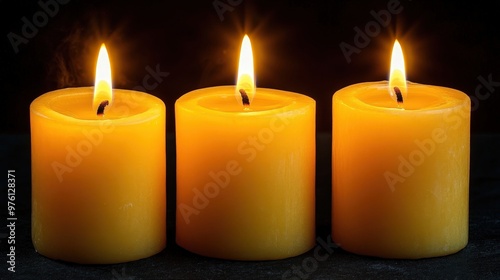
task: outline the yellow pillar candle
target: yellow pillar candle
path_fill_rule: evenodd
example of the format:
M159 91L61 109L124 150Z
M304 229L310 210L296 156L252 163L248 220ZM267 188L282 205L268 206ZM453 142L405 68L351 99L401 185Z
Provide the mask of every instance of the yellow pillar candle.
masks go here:
M466 246L468 239L469 144L470 134L470 100L466 94L450 88L409 83L405 89L405 81L396 99L400 104L399 109L396 101L390 98L388 92L399 86L386 81L356 84L337 91L333 96L333 137L332 154L333 158L332 229L334 241L346 250L358 254L388 258L407 258L411 259L441 256L457 252Z
M175 104L177 163L177 194L176 239L178 245L190 251L204 256L240 260L266 260L279 259L299 255L314 247L315 238L315 101L307 96L291 92L268 89L252 89L253 75L246 75L240 70L238 86L224 86L195 90L180 97ZM240 88L250 94L246 98L239 97ZM243 106L244 100L248 100L247 106Z
M119 263L148 257L163 250L166 244L165 119L165 105L160 99L142 92L123 90L114 90L112 100L107 107L101 106L99 116L92 106L94 97L103 98L102 92L94 96L92 87L60 89L44 94L33 101L30 107L32 161L32 241L37 252L50 258L79 263L94 264ZM111 91L111 83L101 81L96 83L96 91Z

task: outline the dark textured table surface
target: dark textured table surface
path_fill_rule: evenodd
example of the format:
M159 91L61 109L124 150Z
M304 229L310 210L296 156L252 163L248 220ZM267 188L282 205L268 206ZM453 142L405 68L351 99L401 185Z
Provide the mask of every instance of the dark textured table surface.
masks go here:
M52 260L44 257L36 253L31 242L30 231L31 192L30 169L30 146L29 135L0 135L1 162L2 172L12 169L16 171L16 215L17 219L15 231L16 248L15 273L8 272L7 255L7 181L0 186L2 208L1 212L0 243L1 254L0 279L207 279L403 279L500 279L500 135L473 135L471 141L470 219L469 242L467 247L458 253L444 257L416 260L390 260L360 256L346 252L339 248L325 247L330 233L330 166L330 135L319 133L317 147L317 234L322 254L329 254L326 260L318 261L314 259L314 249L297 257L274 261L254 261L250 262L221 260L203 257L191 253L175 245L174 227L175 209L175 144L170 134L167 145L168 149L167 192L168 246L163 252L149 258L128 263L109 265L81 265Z

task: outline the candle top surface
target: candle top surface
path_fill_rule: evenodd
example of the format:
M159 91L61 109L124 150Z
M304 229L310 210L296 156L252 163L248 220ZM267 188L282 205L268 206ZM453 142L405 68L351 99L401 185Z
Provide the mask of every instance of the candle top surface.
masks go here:
M465 106L470 103L470 98L464 93L455 89L438 86L420 84L408 82L408 94L405 100L403 100L402 108L398 108L398 104L391 98L387 81L381 81L379 82L372 82L360 83L345 87L334 94L333 98L352 108L362 108L367 110L389 112L397 114L402 114L419 111L424 111L430 113L434 112L437 113L447 109L459 106Z
M146 121L160 114L165 105L159 98L142 92L129 90L113 89L114 96L111 104L106 107L103 115L98 115L96 111L92 109L93 93L93 87L82 87L80 88L68 88L45 93L34 100L30 106L30 110L46 118L63 121L89 123L104 120L112 120L116 123L122 122L127 123L136 123Z
M237 114L250 115L296 109L309 105L315 105L314 99L302 94L286 91L263 88L257 88L255 95L251 102L248 106L243 105L241 97L235 94L236 86L218 86L208 88L200 89L189 92L182 96L176 101L176 105L188 110L207 111L218 112L222 114Z

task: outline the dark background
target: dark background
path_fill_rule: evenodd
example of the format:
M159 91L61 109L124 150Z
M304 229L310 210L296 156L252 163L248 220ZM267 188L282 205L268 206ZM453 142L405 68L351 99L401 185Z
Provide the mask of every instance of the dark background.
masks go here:
M398 38L405 54L407 75L410 81L454 88L467 93L473 101L472 116L469 245L458 253L450 256L420 260L388 260L360 256L337 249L309 275L309 279L498 279L500 252L500 127L498 123L500 112L500 2L481 3L477 1L435 1L399 0L403 12L392 16L389 24L378 32L347 61L339 46L343 42L355 47L355 27L363 29L374 19L371 13L387 9L388 0L368 1L291 0L275 1L229 0L179 1L123 1L71 0L66 4L59 4L59 10L22 45L16 53L8 38L12 32L22 37L23 17L33 24L33 16L43 10L37 1L0 0L1 25L0 84L1 101L0 144L0 170L16 169L17 260L18 270L15 276L6 271L6 195L1 195L0 226L1 259L0 279L16 277L20 279L48 278L63 279L279 279L293 267L299 267L315 255L313 251L290 259L265 262L235 262L202 257L188 252L175 244L175 166L174 101L182 95L197 88L234 84L242 35L249 33L253 46L258 87L266 87L303 93L317 100L317 131L316 214L317 236L325 241L330 234L331 182L331 98L335 91L355 83L387 79L393 41ZM148 92L162 99L167 107L167 201L167 249L153 257L125 264L94 266L84 266L51 260L36 253L31 243L31 182L29 126L29 103L45 92L68 87L92 86L99 45L105 42L110 53L114 88L132 89L141 85L149 67L170 74ZM229 5L221 21L213 2ZM481 80L495 81L488 89L482 85ZM7 194L5 183L0 185L0 192Z
M293 91L309 95L317 101L317 128L319 132L331 132L331 97L335 91L354 83L387 79L392 45L395 38L399 39L405 52L408 79L414 82L451 87L465 92L473 97L472 133L500 133L498 109L500 85L480 90L482 100L475 98L480 77L500 82L500 45L499 2L480 3L472 1L433 1L399 0L402 12L392 16L389 25L380 29L359 52L351 55L349 64L339 46L343 42L354 47L355 27L362 29L375 18L369 13L387 9L388 0L366 1L289 0L285 1L214 0L200 1L88 1L70 0L65 4L58 4L59 10L45 22L27 42L19 45L17 54L7 36L12 32L22 37L23 17L33 24L33 16L43 10L37 1L8 1L1 1L2 31L0 87L3 101L1 133L29 134L29 105L33 99L46 92L62 88L93 85L96 59L100 44L105 42L111 55L114 88L132 89L140 85L147 74L146 67L170 73L168 77L148 92L163 99L168 109L168 132L174 132L174 101L186 92L203 87L234 84L237 70L238 54L242 36L248 32L254 49L257 86ZM228 9L219 15L213 3L224 3Z

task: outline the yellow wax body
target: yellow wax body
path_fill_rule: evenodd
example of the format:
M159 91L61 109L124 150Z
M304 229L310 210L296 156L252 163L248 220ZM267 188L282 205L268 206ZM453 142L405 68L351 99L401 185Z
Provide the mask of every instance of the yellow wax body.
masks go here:
M311 249L315 243L315 100L300 94L269 89L258 89L249 108L245 110L235 96L235 86L221 86L189 92L176 101L177 195L176 228L176 241L181 247L198 254L211 257L240 260L265 260L280 259L298 255Z
M92 109L93 87L58 90L47 93L34 100L30 107L32 162L32 239L35 249L41 254L50 258L79 263L92 264L120 263L148 257L163 250L166 244L166 196L165 105L161 100L151 95L137 91L115 90L113 103L106 110L104 116L96 116Z
M470 100L467 95L459 91L442 87L408 83L408 96L403 105L404 109L398 109L396 102L389 97L386 81L352 85L338 91L333 95L333 142L332 231L334 241L346 250L358 254L388 258L404 258L413 259L449 255L465 247L468 241L468 203L469 181L470 125Z

